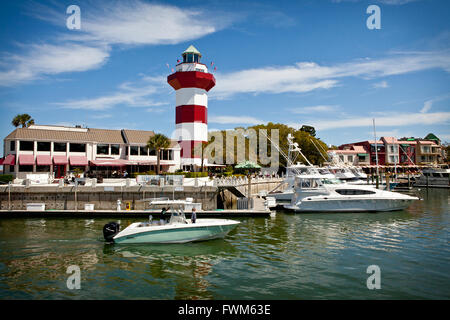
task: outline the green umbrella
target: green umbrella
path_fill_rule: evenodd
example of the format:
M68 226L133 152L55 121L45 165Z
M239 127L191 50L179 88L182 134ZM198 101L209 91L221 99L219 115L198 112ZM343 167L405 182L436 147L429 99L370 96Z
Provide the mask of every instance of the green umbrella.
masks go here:
M261 167L261 166L253 162L249 161L245 161L245 162L240 163L234 167L237 169L260 169Z

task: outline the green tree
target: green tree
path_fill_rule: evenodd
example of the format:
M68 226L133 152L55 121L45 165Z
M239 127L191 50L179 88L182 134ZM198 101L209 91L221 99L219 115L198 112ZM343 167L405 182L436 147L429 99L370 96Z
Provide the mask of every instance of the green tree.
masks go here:
M303 125L300 129L300 131L303 131L308 133L313 137L317 136L316 135L316 132L314 127L306 125Z
M29 126L34 124L34 121L29 114L18 114L13 118L12 123L15 127L22 126L22 128L29 127Z
M169 147L170 145L170 139L166 136L162 134L156 134L149 138L149 139L147 143L147 147L150 149L156 150L157 160L156 174L159 175L160 171L160 151Z

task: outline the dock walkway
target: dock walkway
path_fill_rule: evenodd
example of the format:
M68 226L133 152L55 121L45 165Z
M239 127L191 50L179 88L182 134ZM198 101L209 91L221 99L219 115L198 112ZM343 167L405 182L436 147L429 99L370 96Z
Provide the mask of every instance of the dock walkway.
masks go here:
M103 218L116 217L124 218L127 217L143 217L148 218L150 214L155 218L161 217L161 210L94 210L47 210L43 211L19 210L0 210L0 218L31 217L38 217L42 218L49 217L65 217L82 218L105 217ZM213 218L222 217L226 218L241 217L269 217L271 213L271 210L259 209L240 210L228 209L226 210L211 210L197 211L197 218ZM190 218L191 212L185 212L186 217Z

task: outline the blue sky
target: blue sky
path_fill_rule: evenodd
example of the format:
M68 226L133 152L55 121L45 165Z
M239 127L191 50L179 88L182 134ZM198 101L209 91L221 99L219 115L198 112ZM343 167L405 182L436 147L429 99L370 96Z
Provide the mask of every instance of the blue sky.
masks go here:
M314 126L320 138L328 144L340 144L373 138L372 118L376 119L377 135L423 137L431 131L445 141L450 141L450 2L445 0L376 0L228 1L145 1L7 1L0 2L0 135L2 139L14 129L10 122L17 113L30 113L37 124L81 125L94 128L131 129L146 129L171 135L175 128L175 93L165 80L182 52L192 43L203 54L202 63L214 63L217 82L209 95L208 125L210 130L247 126L272 121L299 127L305 124ZM74 4L81 8L81 30L70 30L66 27L67 7ZM381 30L368 30L366 8L373 3L381 8Z

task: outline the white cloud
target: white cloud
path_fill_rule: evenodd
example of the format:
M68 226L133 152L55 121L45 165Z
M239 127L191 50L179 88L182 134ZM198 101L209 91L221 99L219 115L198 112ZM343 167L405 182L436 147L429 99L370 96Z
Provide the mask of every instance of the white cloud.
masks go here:
M381 81L381 82L373 84L373 87L376 88L388 88L389 86L387 82L388 81Z
M253 117L245 116L211 116L207 118L209 123L230 124L253 124L251 125L263 124L267 122Z
M139 83L139 84L127 82L120 85L117 92L97 97L92 98L69 100L70 101L52 103L55 105L63 108L74 109L99 110L106 110L121 105L125 105L128 107L156 107L169 104L168 102L159 101L155 101L153 96L161 91L161 84L158 78L144 77L143 80L144 84Z
M450 112L436 112L434 113L387 113L383 116L376 117L375 119L377 127L394 127L399 126L422 125L429 125L450 124ZM325 130L356 127L373 127L373 117L369 116L364 116L362 117L349 118L333 120L312 120L308 122L318 130ZM299 128L299 124L292 124Z
M323 112L335 112L338 108L338 106L334 105L319 105L315 106L311 106L301 107L290 109L290 111L296 114L305 114Z
M0 71L0 86L12 86L27 81L33 80L45 75L52 75L67 72L79 72L97 68L103 65L109 57L108 48L104 46L92 47L69 43L62 45L52 45L48 44L34 45L29 46L29 52L24 55L11 54L6 56L2 64L3 68L7 67L7 70Z
M124 2L120 1L99 1L81 4L81 29L53 35L52 41L57 44L48 43L21 45L22 53L18 54L11 54L3 53L4 58L0 63L0 86L12 86L46 76L69 72L78 72L90 70L100 67L106 62L114 45L130 46L144 45L174 44L200 38L217 31L229 24L233 18L225 14L219 18L210 14L202 9L187 9L169 5L152 4L137 0ZM66 28L65 23L68 16L62 4L53 3L53 7L34 2L30 2L27 13L34 17L54 24L62 28Z
M111 45L115 44L126 45L142 45L175 44L199 38L217 31L223 28L231 22L233 18L229 14L213 15L202 8L182 8L170 5L149 3L138 0L128 1L97 1L86 4L80 4L81 14L81 29L66 35L66 39L81 41L92 41L104 43ZM35 17L52 23L58 26L66 27L60 23L66 20L65 10L61 10L61 4L57 8L44 5L37 5L31 14Z
M412 2L421 1L419 0L376 0L376 2L377 2L388 5L401 5L406 4ZM336 3L349 2L358 2L361 0L332 0L332 2Z
M332 66L322 66L313 62L300 62L290 66L275 66L250 69L223 74L216 74L217 86L210 96L218 98L226 98L234 94L243 93L266 93L307 92L319 89L328 89L340 85L339 80L343 78L354 77L371 80L376 78L403 74L437 68L450 72L450 50L435 52L399 52L382 59L366 59L353 61Z
M433 102L433 100L429 100L425 101L423 108L419 111L422 113L425 113L429 111L431 109Z

